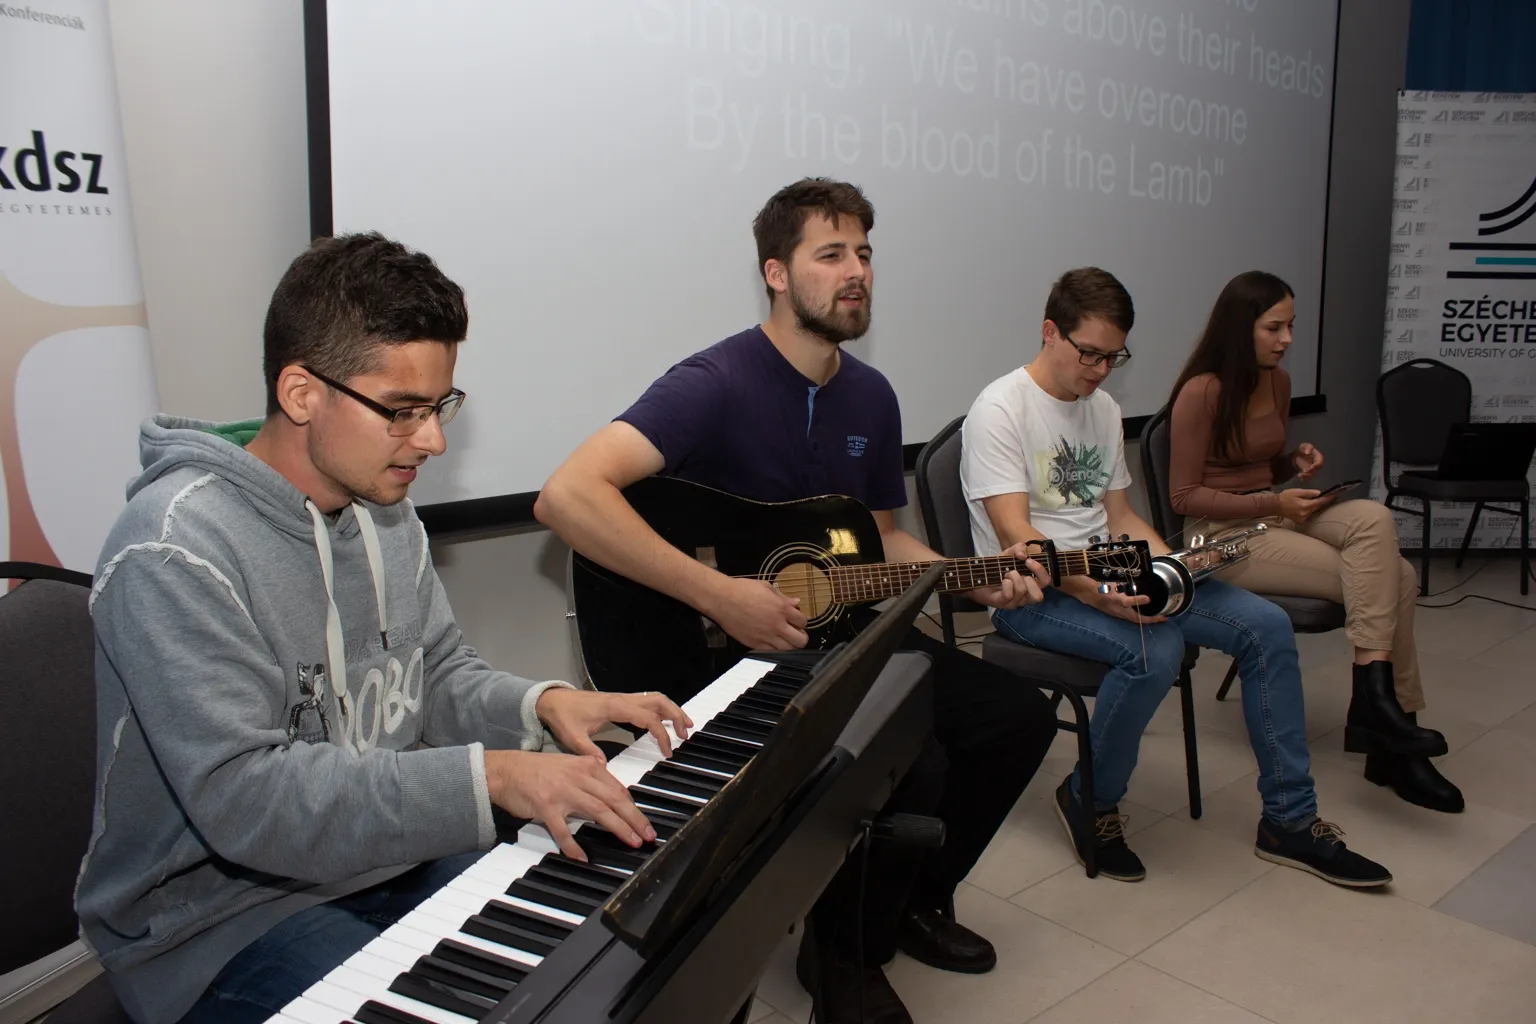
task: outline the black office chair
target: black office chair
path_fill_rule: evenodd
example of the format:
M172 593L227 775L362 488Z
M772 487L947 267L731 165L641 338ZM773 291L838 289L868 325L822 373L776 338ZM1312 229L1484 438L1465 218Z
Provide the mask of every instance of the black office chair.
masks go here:
M1382 459L1387 507L1423 518L1420 577L1420 594L1428 594L1433 501L1475 502L1455 564L1461 568L1481 512L1485 509L1520 517L1520 594L1528 594L1530 571L1529 528L1529 484L1526 479L1469 481L1443 480L1423 471L1404 470L1393 483L1392 463L1424 467L1438 465L1452 425L1471 421L1472 386L1466 374L1440 361L1426 358L1411 360L1379 376L1376 393L1382 438ZM1416 498L1422 503L1422 510L1392 504L1397 496ZM1486 504L1493 501L1520 503L1518 509Z
M96 699L94 681L94 640L88 608L90 575L32 563L2 562L0 578L26 581L0 597L0 820L12 841L0 843L0 905L6 909L0 925L0 1024L27 1021L49 1011L48 1024L124 1024L128 1022L89 951L79 941L73 898L78 869L90 837L94 799L96 752Z
M1088 713L1084 698L1095 696L1109 668L1107 664L1013 642L994 632L982 640L982 659L1017 674L1052 695L1053 712L1064 699L1073 707L1073 720L1057 719L1058 728L1077 734L1079 764L1089 793L1093 785ZM975 555L967 506L960 481L961 431L963 416L944 427L920 452L916 466L917 489L929 545L948 559ZM1189 647L1176 684L1180 689L1191 817L1201 818L1202 808L1190 672L1198 649ZM954 647L957 641L953 617L959 612L986 610L981 606L959 595L939 595L944 641ZM1091 799L1082 802L1086 829L1092 834L1093 823ZM1090 849L1086 867L1089 878L1098 874Z
M1170 408L1166 407L1153 416L1144 427L1141 438L1141 456L1144 481L1151 508L1154 529L1176 549L1186 546L1177 537L1184 528L1183 517L1172 507L1169 480L1169 468L1171 459ZM1268 594L1260 594L1283 609L1290 617L1295 633L1323 633L1344 627L1345 609L1342 604L1327 599ZM1234 659L1217 693L1217 700L1224 700L1238 675L1238 663Z

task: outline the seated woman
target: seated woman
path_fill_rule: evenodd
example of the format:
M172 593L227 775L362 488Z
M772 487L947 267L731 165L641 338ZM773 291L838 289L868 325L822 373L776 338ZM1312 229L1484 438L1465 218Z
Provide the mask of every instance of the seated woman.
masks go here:
M1345 604L1346 631L1354 647L1353 692L1347 718L1345 750L1366 754L1365 777L1417 805L1453 813L1464 809L1462 794L1428 760L1448 752L1441 733L1417 725L1416 712L1425 706L1414 643L1413 616L1419 586L1412 566L1400 556L1393 517L1383 505L1369 500L1338 501L1311 488L1274 489L1293 478L1311 479L1323 465L1323 454L1310 444L1286 451L1291 380L1279 364L1292 340L1294 293L1284 280L1255 270L1235 276L1221 292L1200 341L1172 390L1170 483L1172 507L1190 521L1190 535L1280 516L1280 528L1252 538L1249 558L1224 571L1222 579L1259 593L1324 598Z

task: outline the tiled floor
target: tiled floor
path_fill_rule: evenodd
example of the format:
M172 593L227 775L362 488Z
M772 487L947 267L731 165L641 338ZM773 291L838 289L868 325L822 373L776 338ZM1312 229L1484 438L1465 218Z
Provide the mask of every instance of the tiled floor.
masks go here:
M1346 830L1350 846L1387 864L1396 881L1383 892L1352 892L1252 856L1259 805L1237 691L1222 705L1213 700L1228 659L1208 653L1195 671L1204 816L1189 819L1177 701L1169 699L1147 733L1128 799L1132 844L1148 865L1148 880L1136 885L1084 877L1047 802L1052 788L1071 767L1075 749L1065 734L958 896L958 915L997 945L999 968L982 977L941 973L900 956L887 972L917 1021L992 1024L1103 1022L1383 1022L1536 1022L1536 613L1468 600L1453 608L1419 610L1417 629L1430 707L1420 720L1446 733L1452 752L1437 764L1467 795L1467 811L1453 816L1419 809L1361 778L1363 758L1342 752L1342 726L1349 698L1349 647L1342 633L1300 637L1314 767L1323 815ZM794 940L787 938L759 988L755 1019L775 1024L807 1021L811 1005L793 976ZM1536 594L1520 599L1516 563L1500 559L1435 604L1472 592L1536 606ZM1446 561L1432 570L1437 591L1478 567L1457 574Z

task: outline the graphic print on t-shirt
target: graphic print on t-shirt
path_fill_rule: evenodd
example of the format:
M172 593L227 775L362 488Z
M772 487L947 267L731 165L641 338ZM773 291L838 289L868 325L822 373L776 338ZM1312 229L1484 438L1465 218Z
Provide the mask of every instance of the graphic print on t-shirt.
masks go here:
M1112 467L1105 463L1114 456L1105 445L1074 444L1061 435L1053 447L1035 452L1038 499L1043 507L1053 509L1075 507L1088 508L1098 504L1110 480Z

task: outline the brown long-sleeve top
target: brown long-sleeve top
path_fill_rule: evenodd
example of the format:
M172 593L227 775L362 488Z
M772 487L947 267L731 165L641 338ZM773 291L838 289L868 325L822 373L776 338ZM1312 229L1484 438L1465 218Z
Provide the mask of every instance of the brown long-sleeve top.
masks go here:
M1274 368L1258 386L1273 388L1274 409L1262 415L1250 415L1245 422L1243 449L1226 457L1216 456L1213 427L1220 385L1214 374L1203 374L1188 381L1177 396L1170 418L1170 499L1175 510L1186 517L1225 520L1271 516L1280 514L1279 495L1270 488L1295 476L1292 452L1286 450L1291 384L1285 369Z

